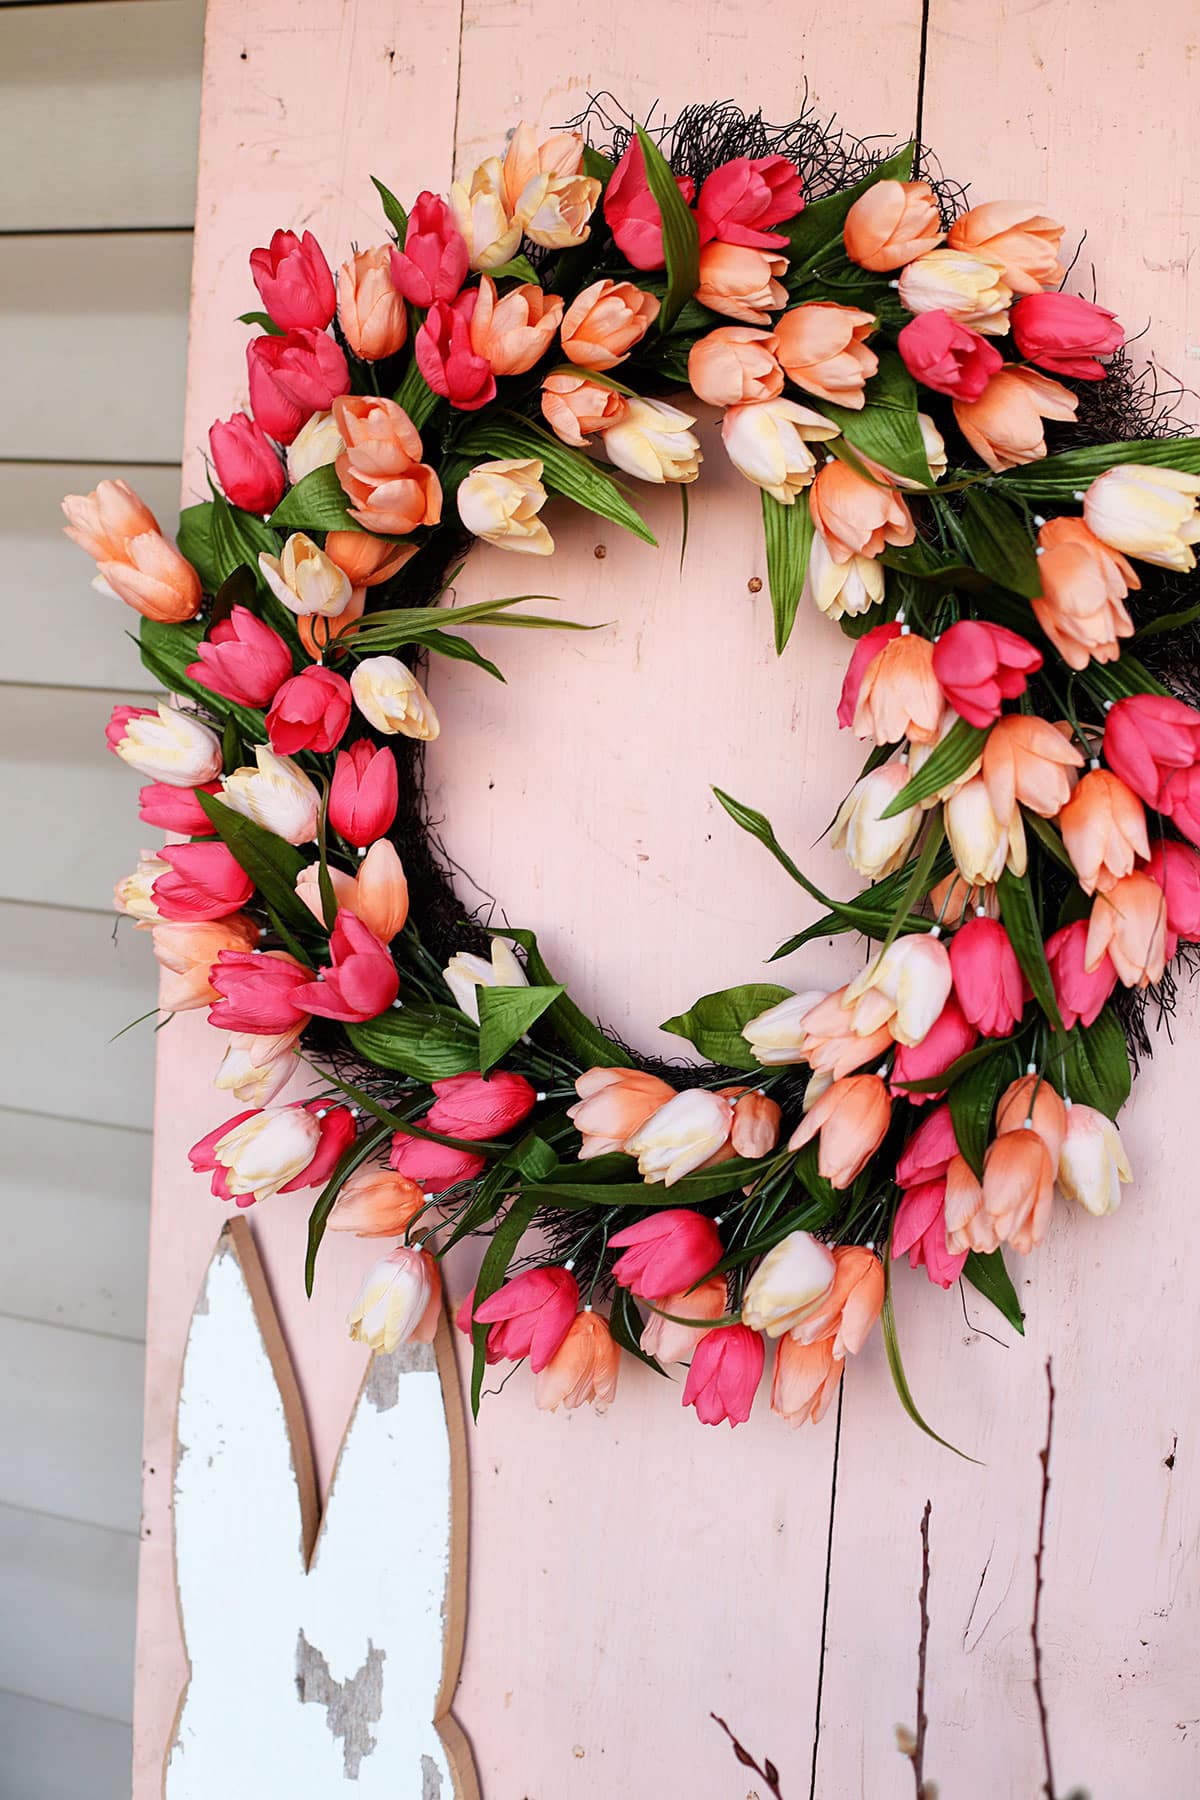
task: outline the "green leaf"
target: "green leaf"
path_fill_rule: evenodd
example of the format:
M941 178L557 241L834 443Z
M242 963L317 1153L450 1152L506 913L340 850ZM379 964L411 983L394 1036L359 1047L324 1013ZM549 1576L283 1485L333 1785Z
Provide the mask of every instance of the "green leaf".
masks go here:
M614 1290L609 1313L609 1329L614 1340L621 1348L660 1375L671 1379L656 1359L641 1349L640 1336L644 1322L629 1290L617 1284Z
M277 530L328 531L332 530L361 531L362 527L352 519L347 509L347 496L339 481L334 464L326 464L310 472L286 494L270 518L269 524Z
M972 563L978 571L1003 588L1027 598L1040 596L1041 582L1036 557L1025 520L997 491L980 486L967 489L962 496L962 511L957 520L957 526Z
M916 384L898 354L888 348L879 349L879 371L866 385L864 406L859 411L823 403L822 409L832 421L840 425L845 440L853 449L894 474L932 488L933 482L918 421L918 398Z
M843 256L843 229L846 218L854 202L873 185L882 180L909 181L912 173L915 145L911 141L882 162L870 173L848 189L809 203L795 219L780 227L789 238L788 258L791 264L812 267L833 254Z
M1021 808L1024 826L1033 833L1054 861L1071 875L1073 881L1077 880L1075 869L1061 838L1047 819L1027 809Z
M1113 467L1130 464L1163 467L1194 475L1200 473L1200 437L1138 439L1067 451L1004 472L996 478L1000 484L1027 499L1038 501L1072 500L1076 492L1085 490L1096 477Z
M376 177L372 176L370 178L380 197L384 214L388 223L396 234L398 241L403 244L407 230L408 216L404 207L391 191Z
M285 335L284 328L275 323L268 313L260 311L251 311L237 316L239 322L259 327L266 335L279 336Z
M687 1011L664 1022L660 1028L690 1041L700 1054L715 1064L742 1069L757 1069L759 1064L742 1033L743 1025L791 995L791 990L774 984L754 983L711 993L697 1000Z
M430 629L422 635L420 641L424 647L448 658L470 662L503 683L506 679L497 665L485 656L468 640L437 629Z
M606 186L615 171L615 165L610 158L589 144L585 144L583 150L583 171L586 176L601 181L602 186Z
M962 1271L963 1275L983 1296L989 1300L1020 1335L1024 1336L1024 1315L1000 1250L985 1254L972 1251L968 1255Z
M1090 1027L1078 1024L1067 1033L1063 1075L1066 1091L1072 1098L1092 1106L1114 1120L1131 1092L1131 1077L1128 1053L1124 1032L1115 1011L1107 1005Z
M427 384L416 362L414 354L392 399L404 410L418 432L422 429L439 403L439 397Z
M479 1071L485 1074L527 1033L532 1026L566 991L560 984L540 986L480 988L477 995L480 1015L479 1044Z
M506 279L513 279L524 285L538 283L538 273L525 255L517 255L504 264L486 271L494 283Z
M301 851L229 807L215 796L196 789L196 798L220 837L258 890L271 912L291 930L307 936L323 934L323 928L294 890L296 881L307 860Z
M258 575L258 556L260 552L275 554L279 544L269 525L255 515L233 506L220 494L212 501L211 530L214 555L220 568L222 583L239 568L245 566Z
M613 477L582 453L565 446L530 421L511 421L500 417L481 421L459 441L457 448L466 456L486 456L498 458L535 458L542 462L545 487L628 530L652 546L657 541Z
M352 1045L367 1061L379 1067L398 1071L422 1083L479 1069L478 1037L469 1024L453 1015L422 1006L405 1004L366 1022L346 1024L345 1031Z
M503 1220L495 1229L482 1263L474 1288L475 1306L480 1305L503 1284L510 1264L521 1240L536 1212L538 1203L529 1191L514 1200ZM477 1418L486 1368L486 1347L489 1328L486 1324L472 1322L473 1356L471 1391L472 1416Z
M1037 1001L1056 1032L1063 1033L1064 1027L1058 1009L1046 956L1041 925L1038 918L1031 887L1027 878L1019 878L1006 868L1001 875L997 887L1001 916L1019 963Z
M547 1022L567 1049L580 1060L583 1067L606 1066L632 1067L633 1059L624 1047L610 1038L562 991L547 1010ZM539 950L536 935L528 929L504 927L494 929L492 934L506 937L517 943L525 952L527 973L532 983L543 988L559 986Z
M943 1438L928 1425L917 1408L907 1381L898 1341L892 1295L892 1261L890 1251L884 1256L885 1295L881 1316L881 1323L888 1365L898 1395L906 1413L922 1432L955 1454L972 1463L979 1460L969 1456Z
M212 540L212 521L215 508L212 500L188 506L181 513L176 537L179 550L196 569L205 592L216 593L224 578L217 563Z
M928 1095L941 1092L962 1078L967 1072L995 1055L998 1050L1015 1042L1014 1038L986 1040L961 1056L939 1075L912 1081L894 1081L895 1086L907 1093Z
M936 794L941 788L961 776L981 754L988 732L958 719L918 772L906 784L880 815L882 819L890 819Z
M761 495L767 573L774 620L776 653L781 655L790 637L803 591L814 532L810 510L805 496L786 506L764 491Z
M684 305L693 295L699 283L699 234L695 216L680 192L671 169L654 139L638 124L636 134L642 151L649 188L660 212L667 277L667 288L658 319L660 333L668 331Z
M309 1215L304 1279L306 1295L311 1298L314 1280L316 1259L325 1231L329 1215L344 1183L390 1135L390 1126L373 1126L352 1141L339 1159L328 1182L321 1191Z
M536 1197L539 1205L548 1204L565 1209L579 1209L597 1205L647 1207L698 1205L743 1187L771 1166L766 1160L749 1160L735 1157L711 1170L687 1176L666 1191L660 1184L565 1179L566 1171L559 1171L553 1179L537 1182L524 1191ZM585 1174L593 1174L593 1165L580 1165Z
M857 923L829 912L781 945L768 960L775 961L818 939L855 930L870 938L882 941L900 917L899 930L928 930L931 921L911 912L905 917L899 903L906 896L909 908L923 900L937 883L954 869L953 857L939 840L931 866L924 872L923 891L918 892L914 880L921 858L910 859L902 868L869 887L855 904L861 914Z
M984 1153L987 1147L990 1126L997 1099L1010 1074L1010 1059L1002 1048L973 1066L964 1076L949 1085L948 1096L955 1136L962 1154L977 1178L982 1180Z

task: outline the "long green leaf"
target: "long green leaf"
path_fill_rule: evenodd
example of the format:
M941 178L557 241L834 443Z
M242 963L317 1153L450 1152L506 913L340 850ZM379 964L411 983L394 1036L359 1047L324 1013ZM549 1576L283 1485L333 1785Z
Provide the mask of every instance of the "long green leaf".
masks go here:
M963 1077L949 1085L948 1096L955 1136L960 1151L977 1178L982 1179L984 1158L992 1117L998 1097L1011 1072L1010 1059L1002 1047L994 1054L973 1066Z
M773 614L776 653L781 655L790 637L803 591L814 533L810 510L805 496L785 506L763 490L761 497L767 574Z
M682 197L673 174L656 142L642 126L638 125L635 132L643 155L648 185L661 215L663 246L667 275L667 287L658 320L660 331L669 331L684 305L694 294L699 282L699 234L695 215Z
M541 986L480 988L478 992L480 1021L479 1042L479 1071L486 1075L532 1026L566 991L560 984Z
M377 1124L358 1136L344 1151L327 1183L320 1193L309 1215L304 1276L306 1295L311 1298L315 1273L316 1258L324 1235L329 1215L344 1183L390 1135L390 1127Z
M744 1024L790 996L791 990L772 984L754 983L715 992L701 997L685 1012L663 1022L661 1029L688 1040L701 1054L715 1064L744 1069L758 1068L758 1062L742 1034Z
M416 362L414 355L408 364L402 379L393 396L394 400L406 413L417 430L422 430L439 403L439 396L429 387Z
M906 784L880 815L883 819L892 818L938 793L940 789L964 774L981 754L988 734L987 730L972 726L965 719L958 719L942 741L932 752L919 771Z
M751 1160L735 1157L711 1170L687 1176L669 1189L640 1181L609 1183L586 1179L567 1179L567 1174L574 1175L574 1169L559 1171L554 1178L537 1182L525 1189L526 1194L536 1197L539 1205L546 1204L570 1210L595 1206L626 1206L647 1208L698 1205L743 1187L772 1166L768 1160ZM592 1172L590 1164L580 1166L585 1177Z
M1000 1250L985 1254L970 1251L962 1271L964 1278L991 1302L1020 1335L1024 1336L1024 1315Z
M866 382L865 403L858 411L822 402L822 411L841 428L844 439L855 451L896 475L932 488L933 484L918 420L918 396L915 382L897 353L885 347L879 351L879 371Z
M1090 1027L1077 1024L1066 1036L1064 1081L1067 1091L1072 1098L1094 1107L1114 1120L1131 1092L1131 1076L1128 1051L1124 1031L1114 1010L1107 1005Z
M1046 958L1042 931L1028 878L1017 878L1010 870L1004 869L996 886L1001 916L1021 968L1037 1001L1056 1032L1063 1033L1065 1029L1058 1009L1052 980Z
M405 208L392 192L377 177L371 176L370 178L380 197L385 218L395 233L399 243L403 244L407 232L408 216Z
M345 1028L352 1045L366 1060L378 1066L406 1074L416 1081L427 1082L447 1076L478 1070L478 1038L467 1022L420 1006L406 1004L365 1022L348 1024Z
M294 884L306 861L302 852L228 806L215 796L198 789L196 798L218 834L253 883L272 912L290 930L306 936L324 936L324 928L296 893Z
M969 489L962 495L962 510L956 523L974 567L1002 587L1030 599L1041 594L1041 581L1028 527L1022 515L995 490L978 487Z
M997 479L1000 484L1027 499L1039 501L1063 501L1073 499L1076 492L1084 491L1096 477L1111 468L1124 465L1157 466L1200 475L1200 437L1180 437L1130 440L1063 452L1004 472Z
M269 524L277 530L328 531L332 530L360 532L363 528L350 516L347 506L347 496L339 481L333 464L326 464L305 475L284 497L270 518Z
M652 546L657 541L613 477L580 452L563 445L549 433L529 421L498 418L478 422L460 441L457 447L465 457L535 458L542 462L545 487L629 531Z
M932 885L932 871L936 863L945 835L943 819L940 812L930 823L906 889L898 904L893 918L883 939L883 950L888 949L900 933L913 908L922 902Z
M474 1290L476 1307L481 1304L502 1285L519 1244L537 1209L538 1203L530 1191L516 1198L493 1234L481 1266ZM473 1357L471 1388L472 1416L477 1419L486 1367L486 1349L489 1327L481 1323L472 1323Z
M905 1412L923 1433L964 1460L978 1464L978 1460L961 1451L929 1426L920 1413L911 1393L904 1368L897 1335L892 1296L892 1260L889 1252L884 1258L885 1295L881 1316L881 1323L888 1365L898 1395Z

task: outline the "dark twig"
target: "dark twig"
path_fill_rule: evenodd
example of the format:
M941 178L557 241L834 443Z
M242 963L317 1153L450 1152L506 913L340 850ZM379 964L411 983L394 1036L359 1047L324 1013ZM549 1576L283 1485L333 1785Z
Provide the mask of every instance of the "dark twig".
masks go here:
M767 1784L768 1792L776 1800L783 1800L782 1791L779 1785L779 1772L771 1760L766 1757L761 1766L740 1742L725 1720L714 1713L709 1713L711 1717L725 1733L731 1742L735 1756L740 1764L753 1770Z
M1048 1714L1042 1680L1042 1663L1040 1639L1040 1617L1046 1520L1050 1480L1049 1469L1053 1429L1055 1390L1052 1377L1052 1360L1048 1358L1046 1364L1048 1399L1046 1442L1038 1457L1043 1470L1038 1534L1035 1558L1035 1589L1031 1630L1034 1669L1033 1682L1040 1727L1045 1773L1043 1792L1047 1800L1055 1800L1055 1787L1053 1773Z
M897 1728L897 1738L901 1751L911 1762L914 1776L916 1800L934 1800L935 1790L932 1784L926 1784L924 1773L924 1757L928 1722L925 1707L929 1629L930 1623L929 1607L930 1571L929 1526L931 1514L931 1501L927 1498L921 1521L922 1575L919 1593L919 1627L915 1733L909 1733L906 1728Z

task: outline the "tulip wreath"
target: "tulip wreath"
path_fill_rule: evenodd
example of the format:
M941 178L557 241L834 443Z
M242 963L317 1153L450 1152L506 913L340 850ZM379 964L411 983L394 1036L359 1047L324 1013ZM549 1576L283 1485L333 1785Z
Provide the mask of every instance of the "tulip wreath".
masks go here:
M190 1152L216 1194L241 1206L311 1204L307 1282L327 1230L394 1240L351 1312L353 1335L377 1348L432 1335L441 1301L439 1257L470 1233L488 1238L478 1282L458 1321L474 1339L474 1405L489 1361L530 1359L539 1406L610 1400L622 1351L654 1366L688 1363L682 1399L708 1424L747 1418L774 1339L771 1408L791 1424L820 1419L880 1315L891 1370L910 1412L891 1310L891 1263L904 1255L944 1289L964 1276L1020 1330L1022 1316L1002 1253L1032 1251L1063 1204L1110 1213L1131 1174L1115 1121L1146 1040L1144 1007L1171 1004L1171 961L1200 935L1200 744L1194 631L1200 607L1182 596L1200 534L1200 442L1175 430L1151 387L1131 375L1116 318L1066 288L1058 224L1021 202L965 203L909 146L883 157L808 118L778 129L727 106L694 108L656 132L592 109L544 143L525 125L467 181L404 206L377 181L390 235L332 271L314 237L281 230L249 259L263 310L247 314L249 409L211 427L212 497L183 511L176 548L122 482L65 501L70 534L98 560L98 584L139 610L142 661L173 699L114 712L109 747L144 777L140 817L173 835L117 887L117 905L152 934L166 1010L203 1006L227 1045L216 1084L241 1105ZM554 495L654 543L631 497L638 482L691 484L702 460L687 392L721 412L723 450L760 493L776 647L782 653L805 601L854 640L837 721L869 747L833 832L866 888L850 901L819 893L755 809L718 794L823 912L775 955L845 932L866 941L862 971L845 987L797 994L762 981L703 997L666 1025L707 1060L678 1066L642 1062L576 1007L528 932L465 920L427 834L419 758L439 721L415 671L432 652L498 675L464 627L570 628L509 598L453 605L452 575L474 537L531 557L554 550L543 506ZM316 1098L280 1098L303 1064L320 1075Z

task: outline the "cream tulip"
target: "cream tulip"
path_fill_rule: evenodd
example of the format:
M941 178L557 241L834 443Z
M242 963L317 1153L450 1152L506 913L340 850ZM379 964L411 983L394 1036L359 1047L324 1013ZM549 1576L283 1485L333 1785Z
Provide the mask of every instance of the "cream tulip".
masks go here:
M489 960L471 952L456 952L442 973L459 1007L475 1024L479 1024L478 990L482 987L523 987L529 985L526 971L509 945L498 936L492 940Z
M720 1152L728 1140L733 1122L733 1108L728 1100L706 1089L692 1088L676 1095L653 1113L624 1146L627 1153L637 1158L639 1172L647 1183L663 1182L668 1188Z
M471 269L489 271L511 260L520 245L522 230L521 220L513 217L506 203L504 176L500 158L492 157L476 167L469 185L454 181L449 192L449 202L458 229L467 245Z
M294 485L318 468L331 465L347 448L330 411L314 413L302 427L285 452L289 482Z
M809 445L838 437L840 428L809 407L781 398L730 406L722 420L722 440L728 456L740 473L782 504L793 504L798 494L810 485L818 463Z
M1076 1201L1094 1216L1099 1217L1116 1211L1121 1200L1120 1186L1132 1180L1132 1171L1116 1124L1104 1114L1089 1106L1068 1101L1066 1130L1062 1143L1056 1177L1058 1187L1064 1198Z
M964 783L944 804L944 819L947 838L959 873L969 888L994 886L1006 867L1017 877L1024 875L1027 864L1027 848L1022 813L1016 809L1008 826L1003 825L994 810L981 776L976 775Z
M321 798L318 790L293 759L276 755L267 745L254 746L256 767L243 766L226 776L222 783L222 800L232 809L295 846L316 839Z
M366 719L379 731L388 735L398 734L424 741L435 739L439 734L439 722L432 704L418 681L397 657L379 656L359 661L349 679L355 703Z
M1184 573L1196 567L1195 544L1200 541L1200 476L1171 469L1139 465L1118 465L1096 478L1082 497L1085 524L1097 538L1112 549L1155 565Z
M745 1290L742 1306L742 1323L773 1338L779 1338L818 1311L832 1290L836 1269L835 1259L827 1246L804 1230L792 1231L766 1254Z
M283 1090L301 1067L301 1060L295 1048L303 1027L278 1036L263 1036L251 1034L231 1034L214 1082L217 1089L230 1092L240 1101L250 1106L267 1107Z
M804 590L820 611L835 622L845 616L858 617L883 600L885 592L885 571L881 561L853 553L845 562L834 558L824 537L818 532L813 532Z
M788 997L747 1022L741 1030L757 1061L764 1066L784 1066L804 1061L805 1017L828 996L825 990L808 990Z
M458 487L456 502L461 521L474 536L497 547L524 554L547 555L554 553L553 538L538 516L548 497L542 481L543 463L534 457L490 461L476 466Z
M630 396L622 417L603 433L602 443L609 460L624 471L644 481L656 484L687 484L697 479L702 458L699 440L690 428L696 423L693 416L663 402Z
M931 251L905 266L898 280L899 297L904 307L912 313L943 311L958 322L984 335L1002 335L1009 330L1008 310L1014 294L1004 282L1005 263L990 256L942 248Z
M114 906L117 911L133 918L142 924L154 924L161 920L162 916L153 895L153 883L162 875L169 873L170 865L164 861L153 850L141 850L139 863L132 872L118 881L114 889Z
M217 1142L213 1150L217 1163L224 1169L228 1191L232 1197L251 1195L258 1201L271 1197L301 1173L314 1158L320 1139L320 1125L314 1114L301 1106L265 1107L231 1128Z
M389 1352L405 1341L430 1342L435 1334L440 1310L441 1280L438 1264L428 1252L402 1246L371 1268L347 1317L351 1338L377 1351Z
M899 937L847 987L844 1004L855 1007L855 1031L862 1036L887 1024L897 1042L910 1047L921 1043L941 1013L952 987L950 957L936 930Z
M261 551L258 558L260 571L276 598L290 611L300 617L316 615L326 618L337 618L351 603L352 585L346 573L305 533L296 532L287 539L280 559Z
M844 849L852 869L870 880L877 880L902 867L925 818L921 808L913 805L889 819L882 816L907 783L910 774L906 765L898 761L884 764L856 781L835 818L831 839L832 847Z
M110 749L131 768L153 780L172 786L192 788L210 782L222 772L221 744L217 734L192 715L161 701L154 710L126 708L116 710L106 733Z

